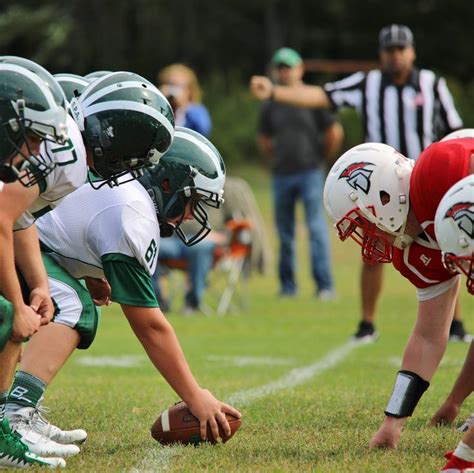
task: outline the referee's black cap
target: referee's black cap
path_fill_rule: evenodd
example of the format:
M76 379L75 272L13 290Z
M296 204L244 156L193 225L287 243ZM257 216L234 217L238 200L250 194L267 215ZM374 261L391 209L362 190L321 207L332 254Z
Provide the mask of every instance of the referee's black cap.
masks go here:
M379 36L379 45L381 49L388 48L394 46L399 46L403 47L414 46L414 39L412 31L407 26L403 25L396 24L392 24L381 29Z

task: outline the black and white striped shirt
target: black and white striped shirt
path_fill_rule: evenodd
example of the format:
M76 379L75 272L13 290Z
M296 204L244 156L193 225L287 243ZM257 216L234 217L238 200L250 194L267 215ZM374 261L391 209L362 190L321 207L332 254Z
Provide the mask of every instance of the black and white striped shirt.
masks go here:
M365 137L365 141L386 143L412 159L416 159L424 148L451 132L462 127L463 123L454 105L453 99L444 79L435 75L433 71L422 69L414 69L407 84L399 87L393 83L389 75L377 69L367 73L359 72L339 81L325 84L324 89L335 108L354 107L362 117Z

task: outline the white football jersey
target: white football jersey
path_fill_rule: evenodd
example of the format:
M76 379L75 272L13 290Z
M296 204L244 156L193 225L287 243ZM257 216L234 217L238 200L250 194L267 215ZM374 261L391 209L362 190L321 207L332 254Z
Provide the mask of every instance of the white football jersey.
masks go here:
M101 259L103 255L116 254L123 255L133 258L151 275L155 271L159 246L159 227L154 204L144 187L135 180L116 187L104 186L96 190L87 184L65 198L57 208L42 217L36 222L40 240L47 250L73 277L80 278L87 276L98 278L104 278ZM124 179L131 177L127 174Z
M37 218L56 207L65 196L77 189L87 181L87 171L86 152L80 130L72 117L68 116L67 123L69 139L66 144L62 145L50 142L43 142L40 149L42 156L57 163L53 170L45 179L45 185L40 194L30 207L20 217L15 224L14 228L15 230L27 228L33 224Z

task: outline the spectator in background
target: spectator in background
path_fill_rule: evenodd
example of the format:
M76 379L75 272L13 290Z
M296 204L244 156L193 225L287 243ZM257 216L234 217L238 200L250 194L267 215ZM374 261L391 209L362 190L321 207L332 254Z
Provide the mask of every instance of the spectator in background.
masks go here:
M176 126L183 126L198 132L208 138L211 131L211 119L207 108L201 103L202 93L197 77L194 71L186 65L180 64L173 64L166 67L159 72L158 77L159 87L172 106L175 116L175 120Z
M194 71L189 67L183 64L171 64L161 70L158 74L158 80L160 89L169 101L174 111L176 125L186 127L198 132L207 137L209 136L212 128L211 119L207 108L201 103L202 93L198 79ZM176 236L161 240L159 260L168 259L185 259L189 261L188 278L188 286L185 299L185 312L192 313L199 309L201 295L204 290L207 274L212 265L214 248L216 244L222 243L222 235L214 231L203 240L192 247L188 247ZM156 295L163 311L169 311L169 300L164 297L160 285L160 265L158 264L154 277ZM194 224L186 222L182 225L189 230Z
M375 69L368 72L358 72L340 81L319 86L309 86L301 87L299 83L289 87L281 87L288 84L279 84L275 86L265 77L254 76L251 81L251 90L256 97L262 100L271 98L276 102L295 106L322 109L339 109L345 107L355 108L360 115L364 131L364 141L383 143L390 145L411 159L417 159L423 149L446 134L462 127L462 121L456 109L444 78L437 76L433 71L414 67L416 57L413 34L407 26L394 24L382 28L379 34L380 69ZM364 261L362 265L361 279L362 319L353 338L359 341L374 341L377 337L374 324L375 313L382 286L383 268L381 264L370 265ZM459 306L456 305L454 320L451 326L450 339L469 342L471 338L466 332L460 319Z
M336 154L340 147L343 136L342 128L330 111L315 111L276 102L270 99L262 105L258 128L259 147L264 154L272 160L274 212L280 243L279 269L280 291L281 296L294 296L297 290L295 275L295 209L297 200L301 199L305 207L307 228L309 232L312 272L316 285L317 296L321 299L331 299L335 296L330 264L330 251L328 231L322 206L322 196L324 180L323 164L325 159L329 159ZM276 51L271 60L271 71L276 84L298 88L303 86L304 65L300 55L292 48L283 48Z

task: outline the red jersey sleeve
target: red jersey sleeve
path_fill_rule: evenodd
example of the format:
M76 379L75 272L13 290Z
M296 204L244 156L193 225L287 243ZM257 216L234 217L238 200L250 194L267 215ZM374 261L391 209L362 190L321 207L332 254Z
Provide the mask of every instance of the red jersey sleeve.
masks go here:
M403 250L397 248L393 248L393 258L392 263L395 268L416 287L422 289L448 280L454 276L444 268L441 258L441 251L437 249L422 245L414 241L410 246Z

